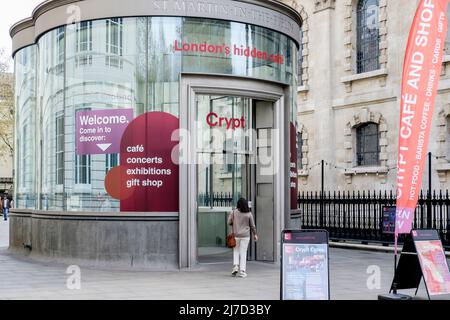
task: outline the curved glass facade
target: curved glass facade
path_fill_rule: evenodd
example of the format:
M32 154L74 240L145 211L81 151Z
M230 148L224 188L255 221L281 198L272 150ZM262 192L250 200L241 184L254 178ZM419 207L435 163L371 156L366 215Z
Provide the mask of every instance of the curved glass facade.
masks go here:
M15 136L16 141L15 150L15 188L16 206L19 208L32 209L36 208L37 202L36 177L37 173L36 152L36 136L37 128L36 124L37 116L37 94L36 90L37 82L37 46L29 46L18 52L15 57L15 79L16 83L15 88L16 115Z
M284 35L265 28L240 23L206 19L173 17L141 17L136 18L116 18L83 22L54 29L41 37L36 45L21 49L15 56L16 74L16 202L18 208L65 211L100 211L113 212L119 211L119 201L113 199L105 192L104 181L107 171L118 165L120 157L116 154L102 155L76 155L75 144L75 114L81 110L134 109L135 117L150 111L164 111L179 117L179 82L182 72L242 76L282 83L291 87L292 97L291 113L295 118L297 77L296 62L297 49L294 41Z

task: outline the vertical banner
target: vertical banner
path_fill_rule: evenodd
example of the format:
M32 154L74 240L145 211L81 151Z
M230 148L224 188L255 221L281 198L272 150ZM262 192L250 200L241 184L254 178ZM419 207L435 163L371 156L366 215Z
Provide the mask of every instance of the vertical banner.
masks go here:
M298 160L297 147L298 149L297 136L297 130L295 125L291 121L290 126L290 206L291 210L296 210L298 207L297 203L298 191L298 168L297 166Z
M395 234L397 239L398 234L411 233L414 213L422 183L423 169L425 164L430 130L435 101L442 65L443 52L447 29L447 22L446 11L449 0L421 0L410 31L404 62L401 99L401 111L399 132L397 190L396 223Z

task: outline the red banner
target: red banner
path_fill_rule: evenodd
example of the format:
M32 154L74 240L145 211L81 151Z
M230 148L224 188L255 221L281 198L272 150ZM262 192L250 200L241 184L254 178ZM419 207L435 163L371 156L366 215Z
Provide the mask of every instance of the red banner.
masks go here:
M297 128L291 121L290 126L290 196L291 210L295 210L298 209L297 199L298 195L298 155L297 132Z
M450 0L422 0L419 5L410 32L406 52L403 70L400 125L399 132L396 223L395 234L410 233L412 226L414 213L422 183L423 170L426 160L426 156L434 106L442 65L442 60L447 28L446 8Z

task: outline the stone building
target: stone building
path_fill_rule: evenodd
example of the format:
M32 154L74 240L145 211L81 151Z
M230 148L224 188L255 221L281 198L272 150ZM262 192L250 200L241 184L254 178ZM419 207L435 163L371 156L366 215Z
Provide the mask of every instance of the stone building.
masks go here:
M396 171L402 66L410 27L419 1L401 0L282 0L297 10L303 18L302 45L299 61L301 82L298 88L298 111L299 144L301 148L299 182L299 191L318 191L321 186L321 169L319 164L323 159L326 164L324 172L325 190L396 190ZM432 154L432 189L448 189L450 184L450 52L447 39L441 79L439 86L429 144L429 150ZM423 190L428 186L428 172L426 168L423 181Z

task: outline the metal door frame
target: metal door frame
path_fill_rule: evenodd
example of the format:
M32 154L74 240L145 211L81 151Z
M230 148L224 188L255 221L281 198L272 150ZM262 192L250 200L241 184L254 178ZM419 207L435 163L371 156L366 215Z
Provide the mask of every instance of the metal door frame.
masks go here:
M289 117L290 111L284 106L288 105L289 93L288 86L245 78L225 76L218 76L203 74L182 74L180 81L180 130L185 133L180 140L180 148L183 156L180 166L180 200L179 243L179 268L190 268L197 265L197 183L196 147L194 143L197 139L195 127L196 115L196 95L201 94L224 95L248 97L257 100L269 101L274 103L274 118L275 128L281 130L278 139L275 144L274 161L279 171L274 180L274 222L274 232L275 236L274 255L279 262L279 244L281 240L281 230L285 224L285 213L289 211L289 137L288 133L289 125Z

